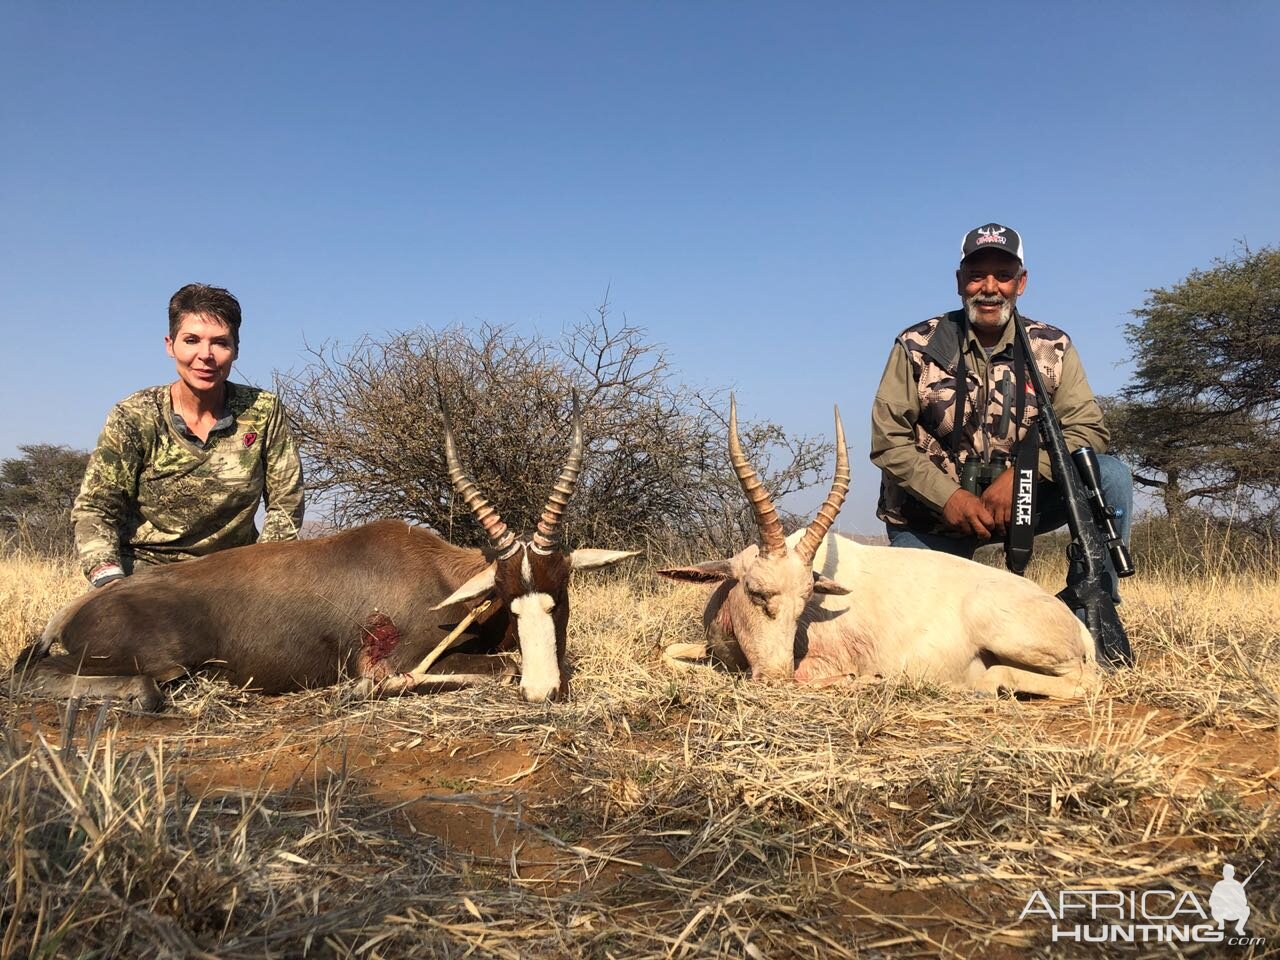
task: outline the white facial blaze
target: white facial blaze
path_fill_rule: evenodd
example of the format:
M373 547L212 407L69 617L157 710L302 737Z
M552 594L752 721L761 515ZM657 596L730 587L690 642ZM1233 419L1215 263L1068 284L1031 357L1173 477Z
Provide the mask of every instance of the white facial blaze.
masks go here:
M549 698L559 687L560 677L556 646L555 624L550 614L555 602L546 593L531 593L513 600L509 608L516 615L522 665L521 690L526 701L540 702Z

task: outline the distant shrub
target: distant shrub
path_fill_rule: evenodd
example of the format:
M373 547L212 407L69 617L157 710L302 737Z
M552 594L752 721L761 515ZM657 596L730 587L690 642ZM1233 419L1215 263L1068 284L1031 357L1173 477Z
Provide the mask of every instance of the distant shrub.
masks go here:
M46 556L63 556L75 549L70 512L85 471L89 454L66 446L47 444L27 444L18 446L23 456L0 460L0 531L9 542L21 548Z

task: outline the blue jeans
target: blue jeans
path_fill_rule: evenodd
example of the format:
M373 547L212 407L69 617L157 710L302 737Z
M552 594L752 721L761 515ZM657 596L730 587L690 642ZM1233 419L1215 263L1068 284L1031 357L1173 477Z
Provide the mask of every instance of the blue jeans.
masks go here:
M1131 471L1123 462L1111 455L1101 454L1097 456L1104 500L1117 512L1116 524L1124 544L1128 546L1132 515L1133 489ZM973 537L960 538L921 532L908 527L886 524L890 545L894 547L936 550L971 559L978 547L994 542ZM1067 511L1062 495L1056 484L1041 479L1038 492L1039 513L1035 531L1037 535L1055 530L1067 524ZM1068 568L1067 583L1074 584L1084 576L1083 564L1072 562ZM1116 597L1114 572L1108 555L1107 562L1108 572L1111 576L1112 592Z

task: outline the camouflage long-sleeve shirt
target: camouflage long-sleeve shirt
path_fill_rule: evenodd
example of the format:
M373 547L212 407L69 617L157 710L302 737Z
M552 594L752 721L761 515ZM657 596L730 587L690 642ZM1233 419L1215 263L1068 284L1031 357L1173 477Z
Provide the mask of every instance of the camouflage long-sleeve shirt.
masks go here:
M130 395L113 407L90 460L72 512L77 550L86 575L103 564L119 563L127 573L135 563L155 564L188 559L257 541L296 539L303 518L304 502L301 464L286 414L277 397L268 391L227 382L226 415L203 445L176 425L168 385L147 388ZM253 522L260 502L267 508L260 536Z
M962 313L955 311L909 327L897 338L877 392L872 411L872 461L883 470L878 516L888 523L944 532L938 518L944 505L960 486L956 458L977 457L986 460L1009 456L1028 429L1036 429L1037 398L1028 388L1023 423L1014 423L1013 323L1009 324L989 355L970 330L964 344L966 371L966 404L959 451L950 451L955 404ZM1032 351L1069 447L1089 446L1104 453L1110 436L1073 344L1061 329L1023 317ZM1040 475L1052 479L1047 452L1040 451Z

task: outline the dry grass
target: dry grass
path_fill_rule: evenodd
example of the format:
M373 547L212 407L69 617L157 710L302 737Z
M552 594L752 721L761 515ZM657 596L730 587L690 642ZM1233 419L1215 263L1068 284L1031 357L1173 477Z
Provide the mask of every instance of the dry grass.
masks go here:
M9 701L0 758L0 837L11 863L0 905L0 956L261 957L555 956L586 957L685 956L824 957L1072 955L1063 944L1049 944L1047 924L1017 919L1031 891L1091 886L1192 889L1204 900L1226 861L1245 873L1265 862L1249 886L1250 932L1268 941L1232 954L1261 956L1279 946L1280 580L1273 571L1187 578L1171 569L1127 582L1123 611L1141 662L1085 702L1056 704L970 697L904 683L808 689L763 686L705 668L673 672L657 656L665 643L696 639L703 590L666 584L644 574L576 583L571 644L577 664L572 701L542 708L523 705L510 687L396 701L348 703L338 690L262 699L199 679L180 688L168 713L154 719ZM0 564L0 645L10 657L82 583L71 569L13 557ZM1194 945L1152 945L1152 956L1193 955ZM1049 583L1061 574L1046 564L1036 574Z
M0 553L0 662L9 663L20 649L39 635L47 621L58 608L85 590L87 585L76 564L71 561L53 561L20 552Z

